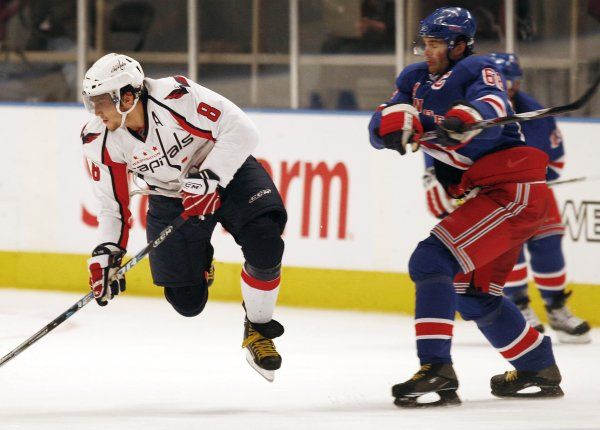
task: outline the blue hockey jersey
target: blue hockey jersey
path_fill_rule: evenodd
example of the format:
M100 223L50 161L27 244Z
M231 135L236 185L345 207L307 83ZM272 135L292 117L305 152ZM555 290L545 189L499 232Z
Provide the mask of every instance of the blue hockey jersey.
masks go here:
M548 181L556 180L560 177L564 164L564 158L565 152L562 137L560 132L553 117L548 117L540 119L522 122L521 127L527 145L535 147L545 152L549 156L550 160L547 176ZM513 108L516 113L526 112L544 108L533 97L519 90L516 94L513 100ZM427 154L424 154L426 168L431 168L434 164L434 159Z
M557 180L560 177L564 163L564 157L565 153L561 134L553 117L547 117L545 118L522 122L521 126L527 145L532 146L541 150L548 154L550 160L547 175L547 181ZM544 108L534 98L527 94L520 91L516 93L513 102L513 106L516 113L526 112Z
M435 124L441 122L445 113L458 101L467 102L481 113L484 119L509 115L513 112L504 89L505 82L492 61L486 56L470 56L456 63L443 75L430 75L425 62L410 65L403 70L396 80L396 91L387 104L404 103L412 104L418 111L425 131L435 130ZM518 123L485 129L466 145L455 150L449 150L433 141L421 142L424 151L441 162L461 170L466 170L477 160L487 154L511 147L525 145ZM371 144L379 150L384 147L382 140L374 130L378 130L382 114L378 111L372 117L370 126L371 134Z

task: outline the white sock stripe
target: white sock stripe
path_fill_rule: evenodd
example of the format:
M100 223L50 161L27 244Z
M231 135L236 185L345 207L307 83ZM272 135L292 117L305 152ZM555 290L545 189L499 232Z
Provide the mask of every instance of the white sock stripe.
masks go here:
M444 335L420 335L415 337L417 338L415 339L419 340L438 339L443 340L452 339L452 336Z
M450 319L434 318L420 318L414 320L415 324L424 323L440 323L454 325L454 321Z
M556 278L562 276L566 274L566 267L554 272L541 273L539 272L532 271L534 278Z
M527 268L527 262L523 262L521 263L517 263L513 268L513 272L518 270L522 270L523 268Z
M531 346L527 348L523 351L515 356L507 360L509 361L513 361L521 357L536 348L542 343L544 336L540 333L539 333L537 338Z
M508 350L512 348L520 342L527 334L528 332L531 327L527 321L523 330L517 338L512 341L512 342L505 346L504 347L496 348L499 352L503 352Z
M508 288L521 286L528 283L527 282L528 280L526 276L525 278L513 281L507 282L505 282L504 287L504 288Z

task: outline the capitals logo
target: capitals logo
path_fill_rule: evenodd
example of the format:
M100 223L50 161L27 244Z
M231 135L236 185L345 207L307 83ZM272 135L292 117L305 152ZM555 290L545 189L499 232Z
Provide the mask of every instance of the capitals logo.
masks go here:
M90 143L97 138L100 134L101 133L88 133L84 134L83 131L81 135L83 145L84 144L88 144Z
M186 94L188 94L188 90L184 87L182 86L175 89L164 98L167 99L179 99L185 95Z
M165 99L179 99L190 92L185 87L189 88L190 86L188 82L185 77L179 75L172 77L179 85L178 87L165 97Z

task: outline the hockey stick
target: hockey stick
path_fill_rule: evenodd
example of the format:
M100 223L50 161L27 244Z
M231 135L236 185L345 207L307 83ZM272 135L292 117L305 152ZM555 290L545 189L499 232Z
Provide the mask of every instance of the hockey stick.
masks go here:
M588 178L584 176L582 177L578 177L562 180L549 181L547 184L550 188L551 187L570 183L579 182L589 179Z
M548 182L548 186L555 186L572 183L584 181L595 181L600 180L600 175L593 175L591 176L585 176L572 178L561 180L557 180Z
M502 125L533 120L570 112L577 110L584 106L592 97L596 91L600 83L600 74L594 82L579 99L565 105L542 109L489 119L480 121L465 127L465 131L484 129ZM424 141L432 140L438 137L438 133L434 130L424 134L419 140Z
M44 327L3 357L0 361L0 367L28 348L82 308L93 299L93 293L90 292L68 309ZM155 248L165 241L173 232L184 224L188 219L187 215L183 214L174 220L164 229L160 232L157 238L150 242L139 252L118 270L115 276L119 275L123 275L134 267L141 260Z

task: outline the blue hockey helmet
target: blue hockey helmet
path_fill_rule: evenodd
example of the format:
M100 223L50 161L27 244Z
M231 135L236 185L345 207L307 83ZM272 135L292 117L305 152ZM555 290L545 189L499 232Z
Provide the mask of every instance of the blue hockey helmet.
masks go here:
M508 81L513 82L522 78L523 72L520 66L518 58L516 54L508 53L492 53L488 56L492 59L498 70L504 77Z
M474 37L476 30L476 21L472 14L466 9L458 7L443 7L436 10L420 22L419 35L420 38L429 37L439 39L443 39L448 44L448 50L454 48L457 39L462 36L467 44L467 54L472 51L474 43Z

